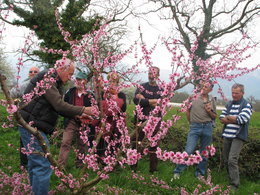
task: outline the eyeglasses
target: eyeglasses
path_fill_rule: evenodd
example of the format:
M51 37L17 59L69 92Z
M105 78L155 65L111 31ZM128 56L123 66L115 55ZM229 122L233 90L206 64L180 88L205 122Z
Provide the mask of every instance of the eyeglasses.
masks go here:
M29 73L38 73L38 71L29 71Z

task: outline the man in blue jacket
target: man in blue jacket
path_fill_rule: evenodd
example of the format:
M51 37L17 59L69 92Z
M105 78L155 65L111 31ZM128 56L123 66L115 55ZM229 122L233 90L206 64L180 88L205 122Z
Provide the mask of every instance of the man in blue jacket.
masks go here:
M239 186L240 182L239 173L238 161L239 157L243 144L246 140L248 136L248 129L250 118L252 114L252 108L250 104L243 98L244 92L244 85L236 83L232 87L232 96L233 100L227 103L226 107L222 112L220 116L220 120L222 124L224 124L222 136L224 140L223 156L225 165L226 165L229 176L231 188L235 191Z

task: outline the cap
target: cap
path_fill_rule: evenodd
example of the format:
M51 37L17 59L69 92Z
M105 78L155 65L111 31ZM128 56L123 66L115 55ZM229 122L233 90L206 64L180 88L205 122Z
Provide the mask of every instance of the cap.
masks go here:
M89 76L85 73L80 71L76 74L75 78L78 79L87 79L88 77Z

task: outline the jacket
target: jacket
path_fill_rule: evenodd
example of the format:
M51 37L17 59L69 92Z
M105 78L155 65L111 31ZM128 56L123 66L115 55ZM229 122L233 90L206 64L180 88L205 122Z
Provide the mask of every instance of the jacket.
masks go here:
M66 93L64 97L64 101L70 104L75 105L76 88L77 87L73 87L69 89ZM95 95L90 92L86 93L88 94L84 94L83 103L84 101L84 106L89 107L91 106L91 97L95 98L94 97L94 96ZM71 118L65 117L64 120L64 127L65 129L68 124L69 120L73 118Z
M236 137L244 141L246 141L248 136L249 120L248 122L242 125L240 125L240 127L236 134ZM245 108L248 103L243 97L242 99L238 101L240 102L238 102L240 106L239 109L239 114L243 108ZM229 113L231 109L233 102L234 101L229 101L226 106L227 110L227 113ZM226 126L225 124L223 127L223 131L225 130Z
M58 118L59 114L63 116L69 117L73 117L77 115L81 115L85 107L71 105L63 101L62 96L62 82L59 78L56 71L50 76L57 80L52 84L51 88L47 89L45 93L41 96L35 96L29 104L23 108L20 112L24 120L28 123L32 121L33 122L32 126L37 128L37 129L42 131L47 134L52 134ZM44 79L44 75L48 72L46 71L42 71L33 78L28 85L25 90L24 94L30 93L34 89L38 82Z

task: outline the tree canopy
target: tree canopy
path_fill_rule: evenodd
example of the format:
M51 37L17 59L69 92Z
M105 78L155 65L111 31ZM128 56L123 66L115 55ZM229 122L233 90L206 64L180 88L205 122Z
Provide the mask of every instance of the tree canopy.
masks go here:
M190 55L192 52L193 43L197 41L197 47L195 53L198 59L205 60L212 56L221 53L218 51L213 49L210 45L216 43L220 47L225 47L232 42L224 41L227 34L228 35L234 34L237 32L244 35L248 33L248 37L252 31L249 27L256 18L259 17L260 9L260 5L258 0L252 0L244 1L238 0L230 2L219 0L198 0L200 1L182 0L151 0L148 2L153 4L145 13L141 12L143 14L147 14L156 12L161 18L161 20L166 20L174 24L174 28L172 31L172 37L175 38L180 39L182 44ZM193 64L194 71L198 71L199 68L194 59Z
M2 48L0 48L0 70L1 74L3 74L8 78L7 81L8 84L13 84L11 83L15 80L11 79L14 78L14 74L13 70L12 70L10 65L7 63L6 58L5 56Z
M21 4L8 0L4 0L5 4L13 8L13 12L19 16L19 19L15 19L9 23L19 26L24 26L35 32L35 34L39 40L42 48L62 49L64 51L70 50L70 46L64 39L59 29L57 24L55 15L55 11L58 7L62 5L63 1L61 0L27 1ZM90 1L88 0L70 0L65 7L61 9L60 14L61 21L64 29L71 33L71 39L76 40L81 39L81 36L92 31L97 23L97 21L102 18L96 15L91 18L85 18L83 15L84 12L89 5ZM53 65L57 59L61 58L60 54L47 53L40 50L34 50L31 57L34 55L38 56L41 61L48 64L49 66L53 66Z

